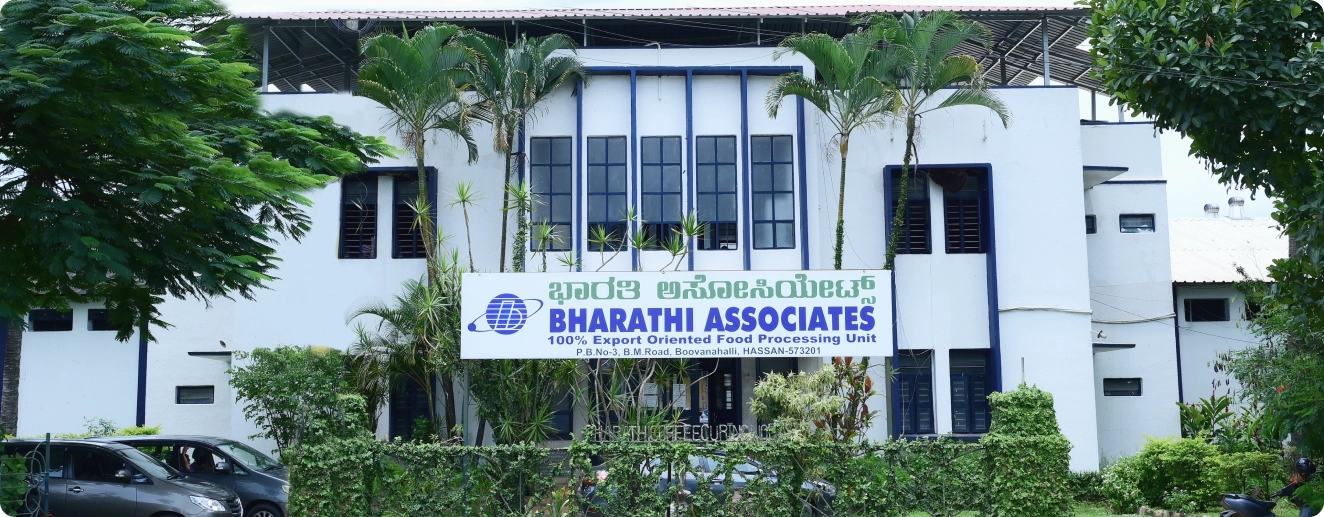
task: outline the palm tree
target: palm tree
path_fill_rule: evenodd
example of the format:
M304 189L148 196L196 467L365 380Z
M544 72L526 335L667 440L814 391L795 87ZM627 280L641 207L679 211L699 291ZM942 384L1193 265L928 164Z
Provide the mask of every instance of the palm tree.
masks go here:
M879 38L876 32L862 30L848 34L838 41L827 34L813 33L786 38L779 46L774 58L789 53L801 54L812 62L819 77L812 79L796 71L777 77L764 100L769 116L775 117L785 97L795 95L811 103L833 124L840 157L840 176L836 234L834 249L834 269L841 269L844 240L844 209L847 159L851 134L858 129L881 125L894 113L898 100L896 88L887 81L877 48Z
M474 52L456 41L463 29L450 24L437 24L420 29L411 36L406 28L401 37L391 33L383 33L365 40L360 47L365 59L359 72L359 86L354 94L374 100L391 113L389 126L397 132L416 161L419 189L418 197L414 206L424 243L429 284L433 284L438 274L436 223L431 216L425 162L426 135L430 131L444 131L456 137L466 144L469 164L477 161L478 151L470 129L474 111L462 94L472 82L477 60Z
M537 114L538 105L563 84L588 81L587 69L575 56L552 56L556 51L567 50L574 53L576 48L572 39L559 33L541 37L518 36L514 43L474 31L462 35L460 40L477 54L479 64L473 68L474 90L480 95L482 111L480 117L493 126L493 148L505 155L505 182L502 208L510 206L509 196L514 166L512 155L516 147L517 135L528 121ZM501 247L499 271L505 272L508 226L508 218L503 212L500 243ZM525 242L517 238L514 262L522 263L527 251ZM527 218L527 210L516 210L518 219Z
M351 311L347 321L352 322L362 316L371 316L378 319L374 327L360 323L355 327L357 338L348 351L356 368L355 383L359 386L371 386L378 382L400 379L408 379L418 384L429 401L429 416L433 423L444 423L436 426L443 436L458 423L456 411L455 376L460 370L459 351L461 273L457 251L439 260L438 277L433 283L417 280L404 282L401 293L389 303L380 301L368 303ZM444 422L435 415L436 390L439 385L446 410Z
M908 192L912 163L916 150L916 135L919 130L919 119L926 113L954 106L983 106L993 111L1007 128L1012 114L997 95L986 88L981 68L973 57L966 55L953 55L955 48L964 41L970 41L988 48L989 30L952 12L936 11L926 15L906 14L899 18L889 15L877 15L870 18L868 31L883 44L881 52L882 74L878 79L900 85L899 118L904 119L906 134L900 192ZM886 254L885 269L892 270L898 243L898 231L905 223L906 195L898 196ZM940 90L953 87L957 88L934 106L930 102Z

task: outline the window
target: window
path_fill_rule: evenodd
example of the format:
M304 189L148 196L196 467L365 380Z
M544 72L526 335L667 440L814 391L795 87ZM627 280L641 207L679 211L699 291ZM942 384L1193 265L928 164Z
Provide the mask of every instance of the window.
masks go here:
M374 259L376 254L377 197L378 189L376 176L365 175L343 179L342 186L341 226L339 257L347 259Z
M550 437L554 439L565 440L569 440L573 438L573 399L570 389L565 389L553 407L553 412L550 425L553 430Z
M124 460L112 455L103 452L81 449L72 449L73 462L72 479L84 481L96 481L120 483L129 483L133 475L133 470ZM128 476L116 476L126 472Z
M422 229L417 217L417 211L419 191L419 182L416 175L395 176L393 183L393 207L392 234L394 239L393 244L392 257L397 259L426 258L426 251L424 245Z
M1256 302L1247 300L1244 305L1243 310L1243 320L1250 321L1257 319L1262 309L1261 304Z
M197 405L214 404L214 386L177 386L176 391L177 391L176 404Z
M1085 215L1085 226L1087 234L1093 234L1097 233L1097 229L1096 218L1094 215Z
M73 331L73 316L72 312L66 312L50 309L39 309L29 312L30 327L33 332L68 331Z
M118 329L110 324L109 317L109 313L107 309L89 309L88 314L88 331L116 331Z
M1122 214L1120 217L1120 231L1123 233L1151 233L1155 232L1155 223L1153 214Z
M588 142L588 180L587 191L590 250L617 249L623 246L627 233L627 193L628 179L627 172L626 137L589 137Z
M1185 315L1185 321L1190 322L1210 322L1229 321L1229 300L1225 298L1209 299L1191 299L1189 298L1184 300Z
M399 438L404 440L421 439L426 439L425 433L436 432L428 429L427 424L430 413L428 406L428 394L418 382L407 378L397 378L392 383L392 391L389 398L389 427L388 432L391 439Z
M906 254L930 254L930 204L928 175L921 171L913 171L908 186L904 224L897 229L897 253ZM897 203L903 194L901 192L902 170L894 169L891 174L892 194L892 205L886 213L889 218L894 216Z
M1104 396L1141 396L1141 378L1105 378L1103 381Z
M701 136L696 139L697 154L696 159L696 184L698 207L698 219L704 226L704 232L700 238L698 248L702 250L738 250L738 204L736 142L735 136Z
M914 350L912 351L900 351L897 360L898 378L900 389L901 416L900 429L901 434L934 434L932 359L933 352L929 350Z
M660 249L667 240L678 234L680 221L683 216L681 138L677 137L643 137L642 142L641 177L640 194L642 229L653 249Z
M950 350L950 359L953 432L965 434L984 433L989 431L990 413L987 401L988 389L988 349L977 350Z
M751 140L752 160L752 199L754 242L754 249L790 249L795 247L794 210L793 138L789 136L752 136Z
M944 207L946 230L946 252L950 254L985 253L984 206L987 202L986 175L974 169L939 169L929 171L930 175L944 188Z
M567 251L571 249L571 227L574 208L573 204L572 139L568 137L541 138L531 138L530 168L531 176L531 190L533 198L531 223L545 226L551 231L544 240L537 231L531 236L530 245L532 251Z

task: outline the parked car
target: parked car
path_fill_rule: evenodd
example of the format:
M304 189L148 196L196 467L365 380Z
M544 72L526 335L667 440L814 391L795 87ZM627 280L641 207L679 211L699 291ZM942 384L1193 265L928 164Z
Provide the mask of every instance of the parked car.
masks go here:
M46 442L37 440L12 440L4 442L4 456L26 458L30 474L27 479L31 488L27 499L29 515L35 514L39 503L38 492L46 490L47 482L51 514L61 517L150 517L162 515L181 515L191 517L242 517L242 502L233 491L198 479L185 478L173 468L138 450L123 444L93 440L52 440L47 448Z
M287 466L243 443L223 438L199 436L161 436L104 437L99 440L130 445L178 470L187 478L204 480L234 490L244 502L245 517L282 517L286 515L289 486Z
M720 498L728 497L725 475L719 473L725 471L726 455L716 454L709 456L689 455L689 467L682 469L668 469L660 459L654 459L640 465L641 473L656 473L658 480L655 487L659 495L668 492L672 486L678 485L683 494L692 494L699 490L700 478L706 481L706 489ZM823 480L812 480L803 482L801 487L807 502L803 514L817 516L832 515L831 504L835 497L835 487ZM758 477L763 483L774 484L778 482L777 474L754 460L743 458L730 468L731 490L738 494L743 491L750 480ZM586 513L596 516L612 514L608 500L599 491L598 485L607 481L609 473L605 467L597 467L591 480L584 481L580 488L580 497L587 502Z

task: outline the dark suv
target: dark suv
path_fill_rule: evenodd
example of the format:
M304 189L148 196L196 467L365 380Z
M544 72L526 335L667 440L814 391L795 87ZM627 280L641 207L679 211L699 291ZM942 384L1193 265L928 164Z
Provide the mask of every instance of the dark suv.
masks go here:
M196 436L134 436L128 437L98 438L103 441L130 445L178 470L189 479L199 479L233 490L244 503L245 517L281 517L285 515L289 488L287 468L279 462L243 443L223 438Z
M46 442L35 440L12 440L4 442L4 456L8 458L25 458L29 473L28 480L32 489L20 515L35 515L40 509L37 494L49 482L49 501L51 514L61 517L150 517L162 515L181 515L191 517L243 517L241 500L230 490L201 480L185 478L172 468L134 448L121 444L90 440L52 440L47 448ZM43 479L41 466L49 464L49 469Z

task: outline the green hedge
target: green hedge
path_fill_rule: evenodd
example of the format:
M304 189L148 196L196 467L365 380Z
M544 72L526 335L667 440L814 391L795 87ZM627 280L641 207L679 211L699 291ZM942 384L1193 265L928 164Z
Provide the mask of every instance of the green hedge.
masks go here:
M989 515L1000 517L1059 517L1069 514L1072 502L1069 465L1071 444L1059 430L1051 394L1022 384L1016 391L990 394L988 402L994 413L989 432L981 441L986 451L985 468L989 474Z
M1141 505L1186 512L1215 509L1221 493L1253 493L1267 494L1286 484L1284 474L1287 470L1278 456L1270 453L1247 452L1224 454L1216 447L1200 439L1163 439L1150 441L1135 455L1123 458L1106 468L1103 473L1103 490L1106 503L1114 512L1129 513Z

